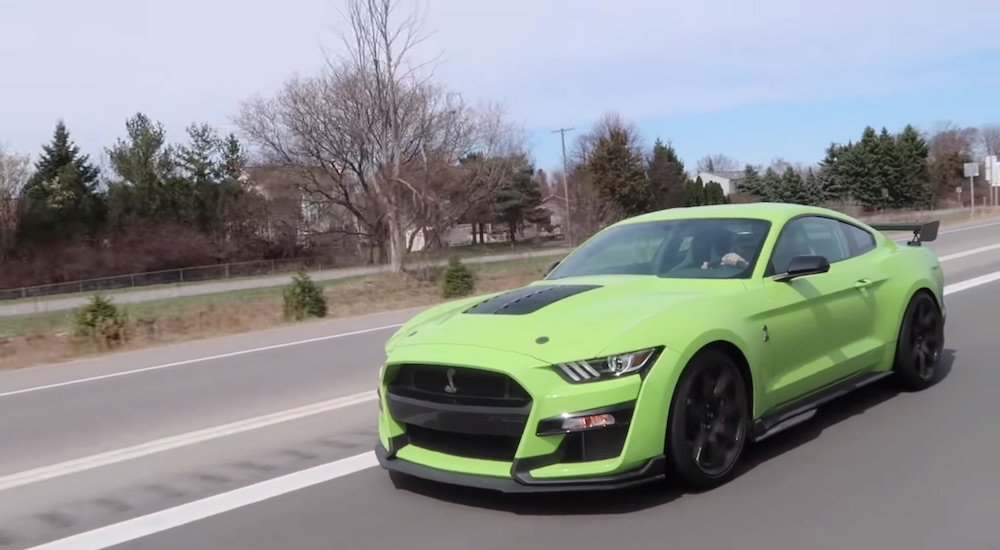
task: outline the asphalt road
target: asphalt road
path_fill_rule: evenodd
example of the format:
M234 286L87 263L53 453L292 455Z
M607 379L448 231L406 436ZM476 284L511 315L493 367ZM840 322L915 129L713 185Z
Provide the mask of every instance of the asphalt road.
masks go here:
M1000 306L1000 224L943 233L932 247L941 255L950 285L948 334L947 377L927 392L900 395L878 386L829 406L811 421L754 447L741 477L713 492L696 495L642 489L593 497L511 497L419 483L395 487L372 457L376 411L372 388L386 337L416 310L333 321L7 373L0 380L0 550L195 549L271 550L425 548L429 549L584 548L619 547L705 549L999 548L1000 479L995 458L1000 450L1000 401L993 396L1000 379L994 358L1000 350L994 326Z
M116 303L134 303L190 296L194 296L250 289L265 288L286 285L291 279L293 273L287 273L282 275L221 280L201 283L169 284L105 292L107 296L112 296ZM48 296L32 299L24 299L0 305L0 317L68 310L87 303L90 299L90 295L77 295L68 297ZM464 258L463 262L469 264L491 263L495 262L551 256L566 254L569 249L554 247L554 248L523 252L495 254ZM343 268L310 272L310 277L315 281L327 281L374 274L388 271L387 265ZM446 261L438 261L437 264L442 264Z

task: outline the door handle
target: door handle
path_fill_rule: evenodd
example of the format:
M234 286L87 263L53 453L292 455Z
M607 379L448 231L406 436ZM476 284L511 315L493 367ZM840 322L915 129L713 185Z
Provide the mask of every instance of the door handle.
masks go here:
M875 282L871 279L863 278L856 281L854 286L858 289L862 289L866 288Z

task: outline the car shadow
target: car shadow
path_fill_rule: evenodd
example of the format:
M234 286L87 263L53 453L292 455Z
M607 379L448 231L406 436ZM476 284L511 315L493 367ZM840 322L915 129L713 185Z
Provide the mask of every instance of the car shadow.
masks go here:
M585 492L522 494L510 494L438 483L402 475L391 475L392 484L399 490L408 491L426 497L458 505L499 511L520 515L550 516L557 515L604 515L625 514L664 505L681 498L694 491L685 490L668 481L611 492ZM862 388L820 408L812 419L747 448L735 479L750 472L758 466L787 452L819 438L826 429L888 401L901 392L887 379ZM935 386L947 378L951 371L956 355L955 350L945 349L936 374Z

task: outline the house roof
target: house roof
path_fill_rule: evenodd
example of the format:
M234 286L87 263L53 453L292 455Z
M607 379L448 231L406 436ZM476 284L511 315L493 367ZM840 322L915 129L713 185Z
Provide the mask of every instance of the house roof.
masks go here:
M699 175L706 174L721 178L730 180L737 179L743 179L745 176L745 171L739 170L741 171L707 171L699 172Z

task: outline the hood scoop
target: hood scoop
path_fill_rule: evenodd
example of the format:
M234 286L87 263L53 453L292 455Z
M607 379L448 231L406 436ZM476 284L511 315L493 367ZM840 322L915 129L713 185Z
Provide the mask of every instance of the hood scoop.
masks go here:
M572 296L601 287L600 285L579 285L568 284L564 285L530 286L504 293L479 303L468 309L463 313L470 314L522 315L535 312L547 306Z

